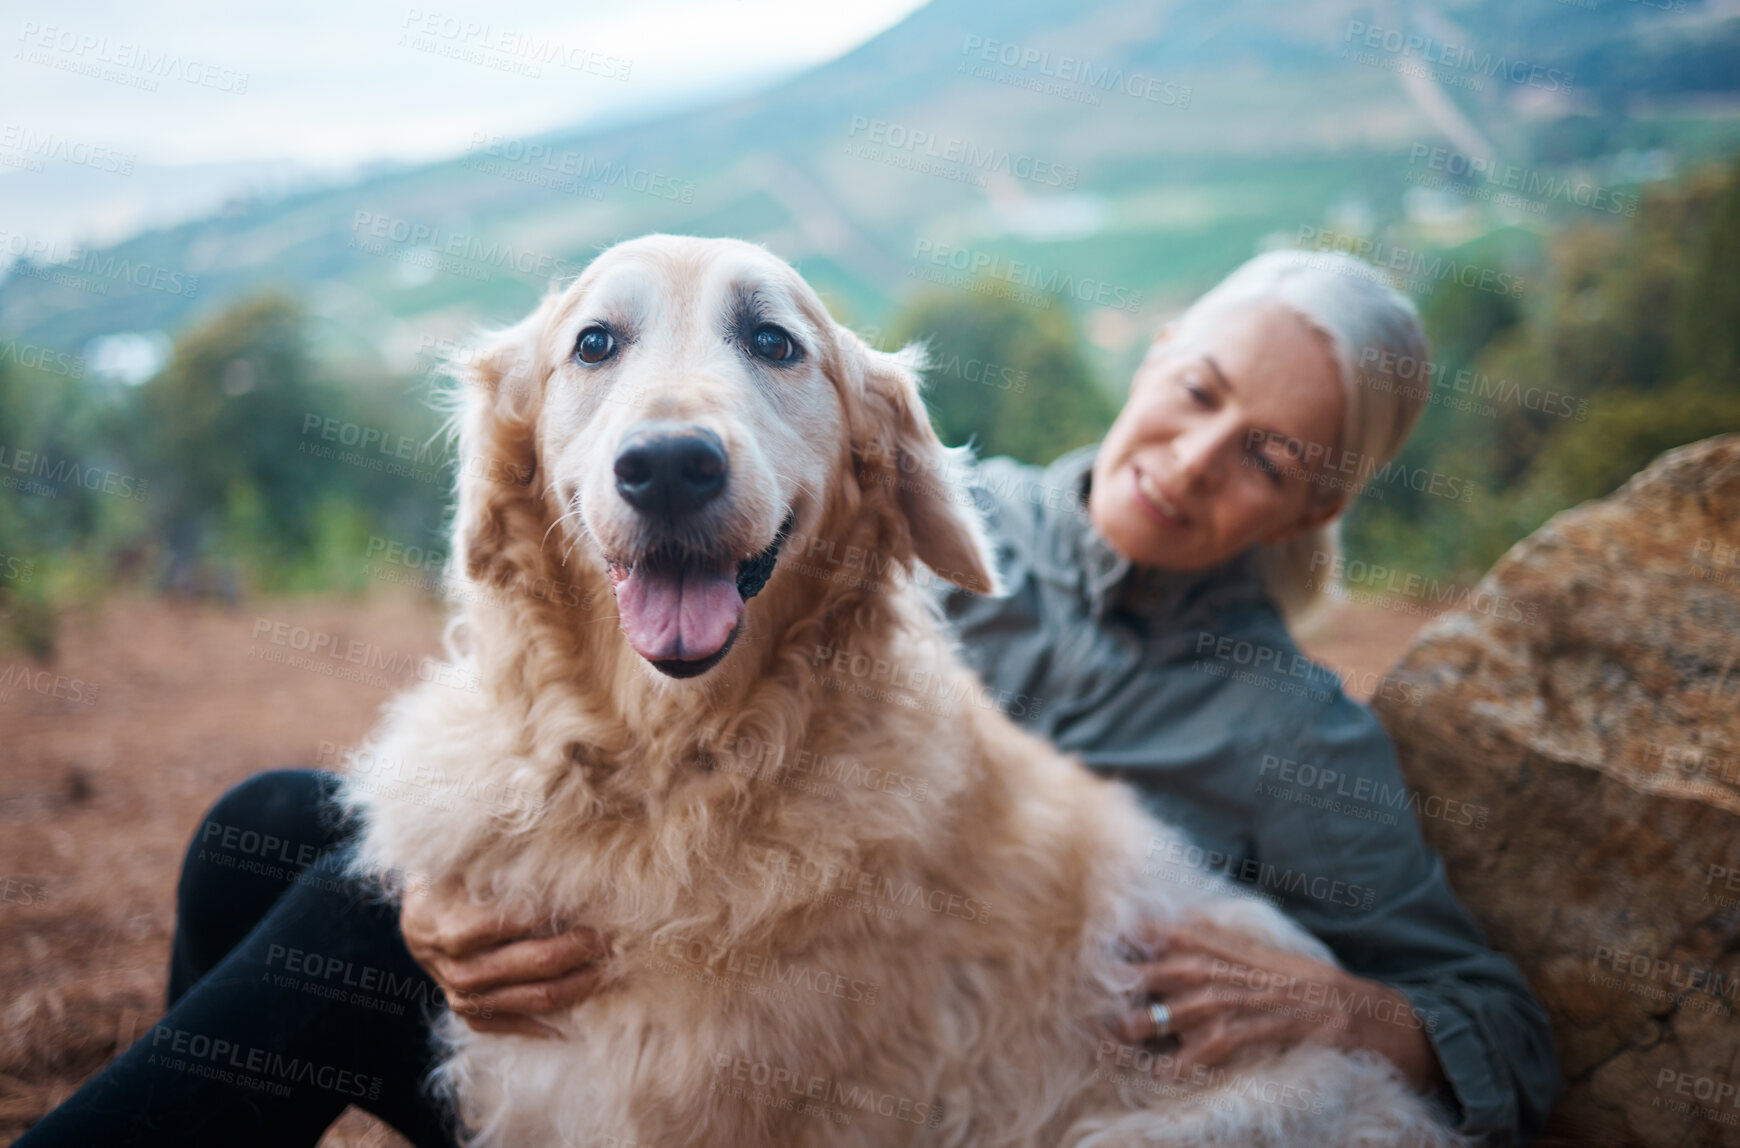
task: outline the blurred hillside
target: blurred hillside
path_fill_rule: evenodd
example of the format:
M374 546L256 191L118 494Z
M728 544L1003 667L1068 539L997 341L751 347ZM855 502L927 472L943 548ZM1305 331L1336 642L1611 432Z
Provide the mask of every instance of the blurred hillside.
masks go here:
M1609 0L1592 8L1563 3L1162 0L1156 3L937 0L855 52L773 89L702 111L578 136L525 140L485 137L452 161L230 211L95 253L49 252L0 286L0 332L72 351L115 331L160 329L174 335L239 298L273 287L306 298L319 320L319 352L403 372L425 341L520 316L547 284L616 239L656 230L756 238L792 261L854 321L882 322L938 247L960 246L1111 284L1139 300L1130 311L1059 299L1090 316L1096 345L1119 366L1154 316L1205 286L1265 240L1290 242L1302 227L1329 227L1407 246L1458 249L1508 225L1535 232L1594 209L1551 194L1514 210L1424 188L1421 148L1444 147L1631 195L1640 184L1740 147L1740 24L1733 4L1687 3L1682 11ZM1527 264L1539 252L1514 241L1501 254ZM901 166L929 158L941 175ZM1392 53L1403 31L1420 45Z
M1282 245L1355 250L1387 268L1423 306L1439 358L1433 402L1404 461L1412 472L1449 474L1477 496L1464 503L1380 485L1349 518L1354 552L1423 573L1472 576L1557 507L1610 489L1660 448L1735 427L1736 360L1705 352L1739 324L1732 287L1735 187L1726 163L1740 151L1740 0L1516 2L1501 0L1161 0L1151 3L936 0L856 51L774 88L690 113L539 140L479 137L466 155L349 184L249 203L98 251L6 242L20 258L0 287L0 474L32 452L61 477L0 496L0 599L35 645L54 600L129 577L216 593L354 586L363 553L378 540L438 548L448 460L430 399L440 360L483 325L510 322L610 242L655 230L752 238L797 264L842 319L884 345L927 336L932 344L931 404L946 436L1039 462L1095 435L1111 415L1143 346L1165 319L1255 251Z

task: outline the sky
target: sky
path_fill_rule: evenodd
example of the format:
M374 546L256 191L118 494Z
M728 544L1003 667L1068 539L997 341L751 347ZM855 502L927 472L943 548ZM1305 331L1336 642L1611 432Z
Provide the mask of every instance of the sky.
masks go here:
M375 161L419 162L461 153L479 133L527 136L606 118L650 112L749 87L836 57L905 17L924 0L539 0L410 5L349 0L299 0L262 6L203 0L147 3L6 1L0 8L0 229L79 242L106 242L171 217L209 210L237 191L282 189L312 177L332 180Z

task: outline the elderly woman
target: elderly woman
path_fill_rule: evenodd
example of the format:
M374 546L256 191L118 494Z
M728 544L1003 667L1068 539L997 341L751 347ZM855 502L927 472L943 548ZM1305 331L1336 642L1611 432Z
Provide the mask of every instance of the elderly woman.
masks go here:
M1389 741L1371 713L1345 696L1337 678L1299 656L1283 619L1308 611L1335 566L1335 522L1361 485L1400 450L1426 396L1377 368L1415 367L1428 357L1416 310L1363 264L1342 256L1271 253L1248 262L1159 334L1136 371L1127 402L1102 444L1068 454L1043 470L996 459L975 468L971 484L997 545L1007 596L942 598L969 660L999 697L1026 699L1011 714L1100 772L1123 778L1200 846L1183 860L1248 883L1329 945L1340 968L1198 926L1148 930L1142 976L1150 1001L1115 1022L1126 1041L1160 1040L1157 1072L1206 1072L1247 1049L1313 1040L1383 1056L1418 1090L1439 1097L1450 1124L1495 1143L1516 1143L1539 1131L1560 1087L1547 1019L1513 964L1488 949L1422 838ZM344 831L322 815L331 775L288 770L250 779L220 800L195 836L182 875L167 1017L19 1144L313 1144L349 1102L378 1113L422 1146L451 1143L453 1124L420 1086L430 1065L424 1004L444 1000L479 1029L544 1035L538 1013L580 1001L599 985L600 939L586 930L538 931L446 888L411 890L398 914L342 880ZM271 865L239 865L223 842L282 841ZM363 1009L345 986L372 986Z

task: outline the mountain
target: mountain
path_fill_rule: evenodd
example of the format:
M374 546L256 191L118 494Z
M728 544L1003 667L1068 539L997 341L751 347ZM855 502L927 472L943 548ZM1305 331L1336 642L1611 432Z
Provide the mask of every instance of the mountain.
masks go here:
M212 312L268 289L301 297L317 316L324 355L395 372L408 369L433 342L520 316L546 288L614 240L657 230L753 238L798 264L848 322L880 324L898 299L926 283L964 285L984 269L1041 304L1075 307L1104 354L1121 355L1173 307L1258 247L1326 230L1426 245L1466 244L1496 230L1525 233L1601 212L1552 187L1594 185L1623 197L1647 179L1740 150L1740 23L1733 3L1688 3L1682 12L1614 0L1518 5L1499 0L1375 3L1370 0L1157 0L1151 3L936 0L849 54L770 88L695 111L537 139L479 139L464 156L343 184L233 204L208 217L139 235L103 250L33 252L0 285L0 335L75 352L105 333L162 330L173 335ZM1510 208L1481 199L1479 181L1431 189L1435 147L1532 172L1535 199Z

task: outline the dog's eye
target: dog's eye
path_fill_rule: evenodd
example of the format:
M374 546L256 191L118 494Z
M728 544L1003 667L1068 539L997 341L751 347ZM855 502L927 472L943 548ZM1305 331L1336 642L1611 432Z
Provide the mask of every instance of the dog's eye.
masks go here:
M595 364L603 361L613 355L617 348L616 340L608 330L600 326L593 326L587 328L580 333L576 344L575 355L582 363Z
M779 327L769 324L757 328L751 336L751 345L755 355L776 362L786 362L796 358L798 352L797 345L787 333Z

